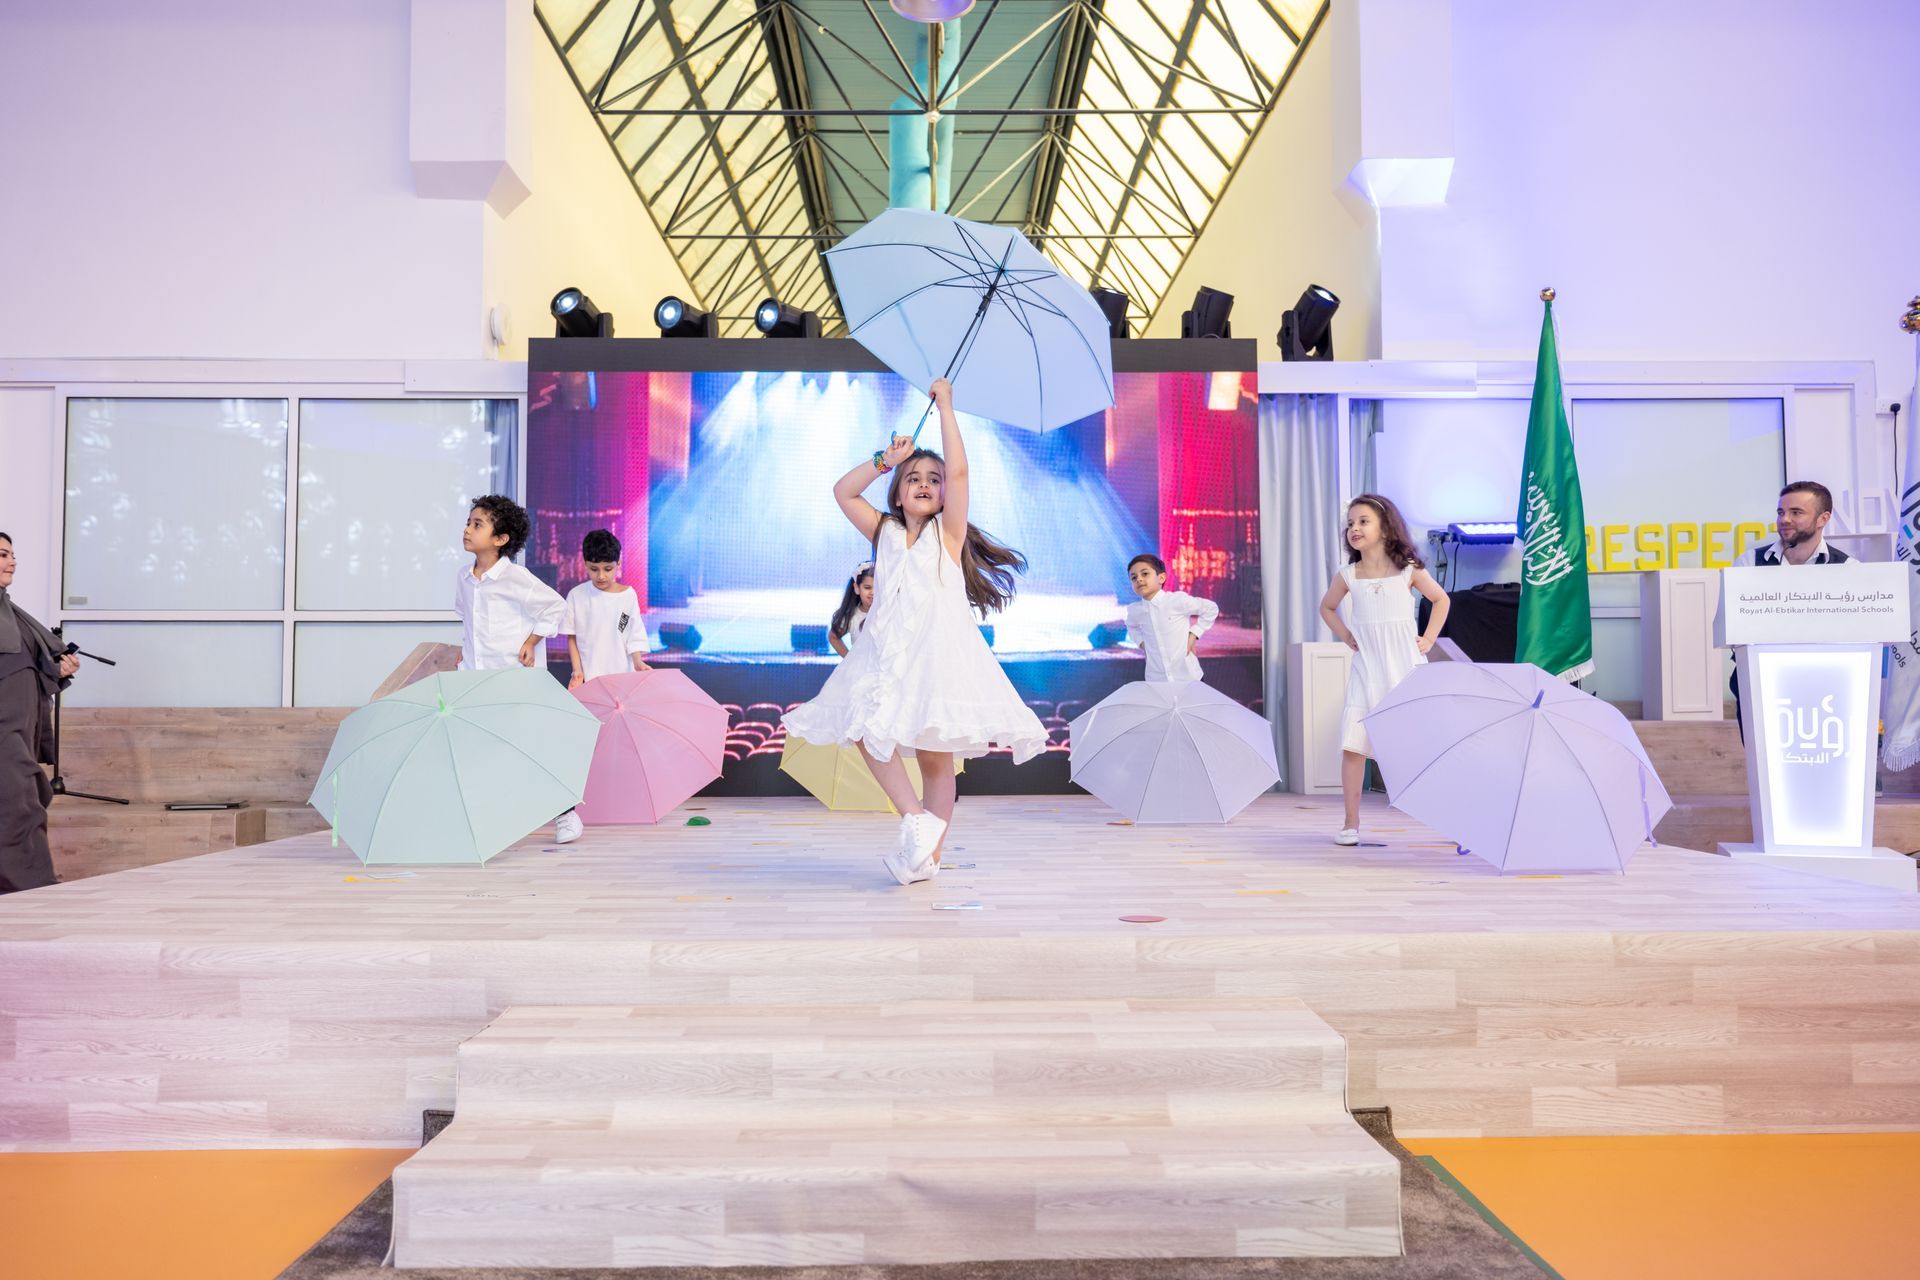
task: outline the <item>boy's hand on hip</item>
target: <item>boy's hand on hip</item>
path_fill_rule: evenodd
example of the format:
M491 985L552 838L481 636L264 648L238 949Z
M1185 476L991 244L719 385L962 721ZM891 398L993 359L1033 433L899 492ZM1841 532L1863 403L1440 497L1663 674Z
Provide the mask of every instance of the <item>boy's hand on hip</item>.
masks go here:
M1190 657L1196 653L1197 643L1197 637L1189 632L1186 652Z
M539 642L538 637L529 637L520 648L519 658L522 665L528 667L536 666L536 658Z

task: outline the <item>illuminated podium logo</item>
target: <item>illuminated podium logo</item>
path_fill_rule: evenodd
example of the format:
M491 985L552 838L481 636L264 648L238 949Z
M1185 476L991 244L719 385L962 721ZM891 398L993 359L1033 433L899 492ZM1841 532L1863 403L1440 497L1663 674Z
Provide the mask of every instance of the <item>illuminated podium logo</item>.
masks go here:
M1914 889L1913 861L1873 848L1873 802L1882 646L1909 634L1908 595L1905 565L1848 563L1837 565L1729 569L1722 573L1721 643L1735 646L1744 719L1754 844L1721 846L1734 856Z

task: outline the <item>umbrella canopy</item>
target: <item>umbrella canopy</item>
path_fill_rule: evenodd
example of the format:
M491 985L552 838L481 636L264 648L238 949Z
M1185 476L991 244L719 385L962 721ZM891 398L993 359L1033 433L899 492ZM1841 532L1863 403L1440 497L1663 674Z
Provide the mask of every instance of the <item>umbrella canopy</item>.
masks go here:
M578 815L585 824L654 823L722 774L728 712L680 671L652 669L596 677L573 690L574 696L599 720L600 728Z
M1621 871L1672 803L1630 724L1617 709L1530 664L1435 663L1415 668L1365 719L1366 729L1393 805L1505 871Z
M839 811L897 812L855 746L843 744L825 746L813 744L788 734L783 747L780 768L831 810ZM924 795L922 778L916 758L903 753L907 773L916 797ZM955 775L964 771L964 760L955 758Z
M1279 779L1272 730L1269 721L1202 682L1137 682L1127 684L1071 722L1071 780L1138 823L1226 822Z
M517 668L435 674L352 712L340 726L309 801L365 863L482 863L580 801L598 729L597 720L544 670Z
M852 337L923 393L943 375L952 383L955 410L1037 431L1047 432L1108 408L1114 403L1110 332L1106 318L1085 288L1059 270L1016 229L967 221L925 209L889 208L826 254Z

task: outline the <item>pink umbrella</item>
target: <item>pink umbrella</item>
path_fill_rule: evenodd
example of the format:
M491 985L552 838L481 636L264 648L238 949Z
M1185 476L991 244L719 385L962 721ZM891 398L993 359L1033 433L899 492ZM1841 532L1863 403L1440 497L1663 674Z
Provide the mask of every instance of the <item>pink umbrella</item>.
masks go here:
M1434 663L1415 668L1365 719L1367 733L1394 806L1505 871L1569 872L1622 870L1672 803L1629 722L1617 709L1529 664Z
M586 824L654 823L721 774L728 713L681 672L655 669L598 677L572 690L576 696L602 723L578 813Z

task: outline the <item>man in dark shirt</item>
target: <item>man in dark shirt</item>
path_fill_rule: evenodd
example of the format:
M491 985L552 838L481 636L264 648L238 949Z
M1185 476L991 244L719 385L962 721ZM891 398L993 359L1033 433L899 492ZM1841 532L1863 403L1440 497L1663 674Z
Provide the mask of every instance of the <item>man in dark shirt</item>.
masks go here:
M1851 559L1842 549L1826 545L1823 532L1832 518L1832 497L1827 487L1816 481L1790 482L1780 493L1776 516L1777 541L1754 547L1748 562L1751 566L1764 567L1782 565L1837 564ZM1735 700L1736 718L1744 742L1744 721L1739 699L1739 684L1737 669L1729 684Z
M7 593L15 575L16 559L11 537L0 532L0 894L57 883L47 837L47 810L52 798L51 784L41 764L51 762L52 742L50 706L53 695L78 670L79 658L60 652L60 645L44 626L13 604Z

